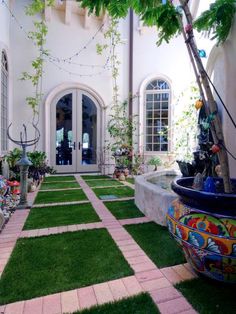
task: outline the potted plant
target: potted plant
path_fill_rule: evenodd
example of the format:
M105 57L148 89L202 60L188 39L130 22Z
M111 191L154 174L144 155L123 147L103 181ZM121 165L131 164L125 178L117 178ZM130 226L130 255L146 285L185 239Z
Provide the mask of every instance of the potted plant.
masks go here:
M52 173L56 172L52 168L48 166L46 158L47 158L45 152L39 151L31 151L33 152L28 152L27 155L32 163L32 164L29 168L29 172L28 176L30 180L29 182L33 182L37 185L45 174L48 173ZM20 170L18 165L17 167L17 161L21 158L22 152L19 148L15 148L7 154L5 157L7 162L8 162L10 173L10 180L19 180L20 174Z
M157 171L157 167L162 165L162 162L159 156L155 156L151 157L148 161L148 165L150 165L154 166L154 167L153 171Z
M122 102L124 103L116 102L112 107L112 113L108 122L108 131L110 135L111 142L107 147L112 151L112 155L115 160L115 165L114 176L118 178L122 175L122 180L127 177L132 167L133 152L132 141L133 133L136 128L136 121L130 120L127 116L127 101Z
M47 160L46 153L41 151L31 151L33 152L28 152L27 154L32 164L29 168L29 173L28 177L33 179L34 183L39 184L39 183L45 175L47 173L53 173L55 172L52 167L49 167L47 163Z

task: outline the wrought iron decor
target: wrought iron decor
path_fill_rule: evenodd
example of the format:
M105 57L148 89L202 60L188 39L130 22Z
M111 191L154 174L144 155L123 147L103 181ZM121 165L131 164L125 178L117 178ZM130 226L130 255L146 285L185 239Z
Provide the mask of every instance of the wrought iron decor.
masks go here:
M20 159L17 163L18 166L19 164L20 170L20 190L21 192L20 197L20 201L18 207L23 209L28 207L27 196L27 191L28 181L27 183L28 175L28 169L31 164L32 164L30 160L28 158L26 152L26 147L36 145L40 138L40 132L36 125L32 123L33 126L35 130L35 138L30 140L28 140L26 124L23 124L23 131L20 132L20 140L16 140L11 137L9 133L10 128L12 125L12 123L8 126L7 131L7 135L10 140L14 143L22 148L22 155Z

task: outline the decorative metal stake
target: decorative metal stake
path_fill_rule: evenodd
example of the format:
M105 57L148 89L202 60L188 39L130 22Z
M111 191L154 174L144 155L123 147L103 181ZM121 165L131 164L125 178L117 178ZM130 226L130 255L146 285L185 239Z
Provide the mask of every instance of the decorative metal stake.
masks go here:
M11 122L7 130L7 135L10 140L16 144L22 147L22 156L20 160L16 163L20 168L20 190L21 192L20 197L20 201L17 207L17 209L24 209L29 207L27 200L28 180L28 169L30 165L32 165L31 161L28 158L26 152L26 147L34 145L38 142L40 137L40 133L36 125L32 124L35 129L36 132L35 139L31 140L27 140L27 130L25 124L23 124L24 133L20 132L20 139L19 141L12 139L12 138L9 134L9 130L12 124Z

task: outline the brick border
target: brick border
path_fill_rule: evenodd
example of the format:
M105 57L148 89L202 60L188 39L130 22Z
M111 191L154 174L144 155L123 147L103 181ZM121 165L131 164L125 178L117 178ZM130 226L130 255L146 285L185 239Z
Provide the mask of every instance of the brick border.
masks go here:
M187 313L192 314L197 313L179 291L174 288L172 284L197 277L192 271L188 264L178 265L159 269L134 240L130 234L122 227L127 224L141 223L145 223L151 220L145 217L117 220L106 207L105 202L99 199L94 192L79 175L75 175L76 180L84 191L88 199L87 201L77 202L43 204L35 207L51 206L76 203L77 204L91 202L102 222L56 227L22 231L23 226L30 210L17 210L0 235L0 276L8 260L15 245L17 238L24 237L35 237L71 231L94 229L95 228L106 228L111 236L134 271L134 276L126 277L94 285L41 297L0 306L0 313L9 314L57 314L79 310L95 305L113 301L126 297L135 295L141 292L148 292L162 314ZM29 194L29 200L32 204L38 191ZM134 188L133 184L124 184ZM120 201L133 198L117 199Z
M118 221L106 207L104 203L96 195L93 191L79 175L75 175L78 182L83 189L85 194L92 204L101 220L115 242L134 271L136 279L144 291L148 291L161 313L166 314L171 314L184 312L188 311L190 313L196 313L188 301L174 288L172 284L185 280L194 278L196 276L184 265L179 265L165 268L163 271L157 267L123 227L124 224L126 224L125 220ZM142 219L136 218L132 219L127 219L130 225L133 221L138 224ZM145 217L147 219L143 222L151 221ZM169 268L172 272L168 272Z

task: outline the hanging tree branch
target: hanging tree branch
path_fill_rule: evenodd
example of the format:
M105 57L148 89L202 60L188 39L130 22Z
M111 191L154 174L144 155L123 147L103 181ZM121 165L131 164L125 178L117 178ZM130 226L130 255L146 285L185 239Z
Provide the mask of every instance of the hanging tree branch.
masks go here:
M184 12L189 25L190 25L188 33L184 35L182 23L179 23L179 17L180 13L170 0L165 1L159 0L160 1L146 0L144 1L130 0L119 1L115 0L77 0L83 7L87 7L91 13L94 12L98 15L104 10L108 11L109 15L118 18L126 17L130 6L134 11L144 22L148 26L157 26L159 38L157 44L160 45L163 40L168 42L182 30L189 54L200 89L201 95L205 101L205 104L211 118L211 129L216 143L220 144L222 148L218 154L222 170L225 192L229 193L232 191L230 179L227 151L224 148L225 146L221 123L220 119L218 115L218 111L209 83L206 73L199 56L197 47L194 39L192 27L192 16L188 6L188 0L179 0ZM217 0L211 5L208 13L203 13L195 24L198 30L209 30L213 31L214 37L219 43L223 43L226 39L231 29L236 10L235 6L236 0Z
M191 50L199 72L201 77L201 83L205 92L207 100L206 106L208 106L210 114L215 114L214 120L212 122L213 128L212 128L214 136L214 140L216 144L220 144L222 149L218 153L219 160L221 165L222 176L224 183L224 188L226 193L231 193L232 191L231 183L230 179L227 153L223 146L225 146L223 133L220 118L218 114L218 109L212 93L208 79L200 57L198 53L198 50L195 42L194 37L192 26L192 16L188 6L184 0L180 0L180 2L184 11L189 27L187 31L188 36L187 37L187 42Z

